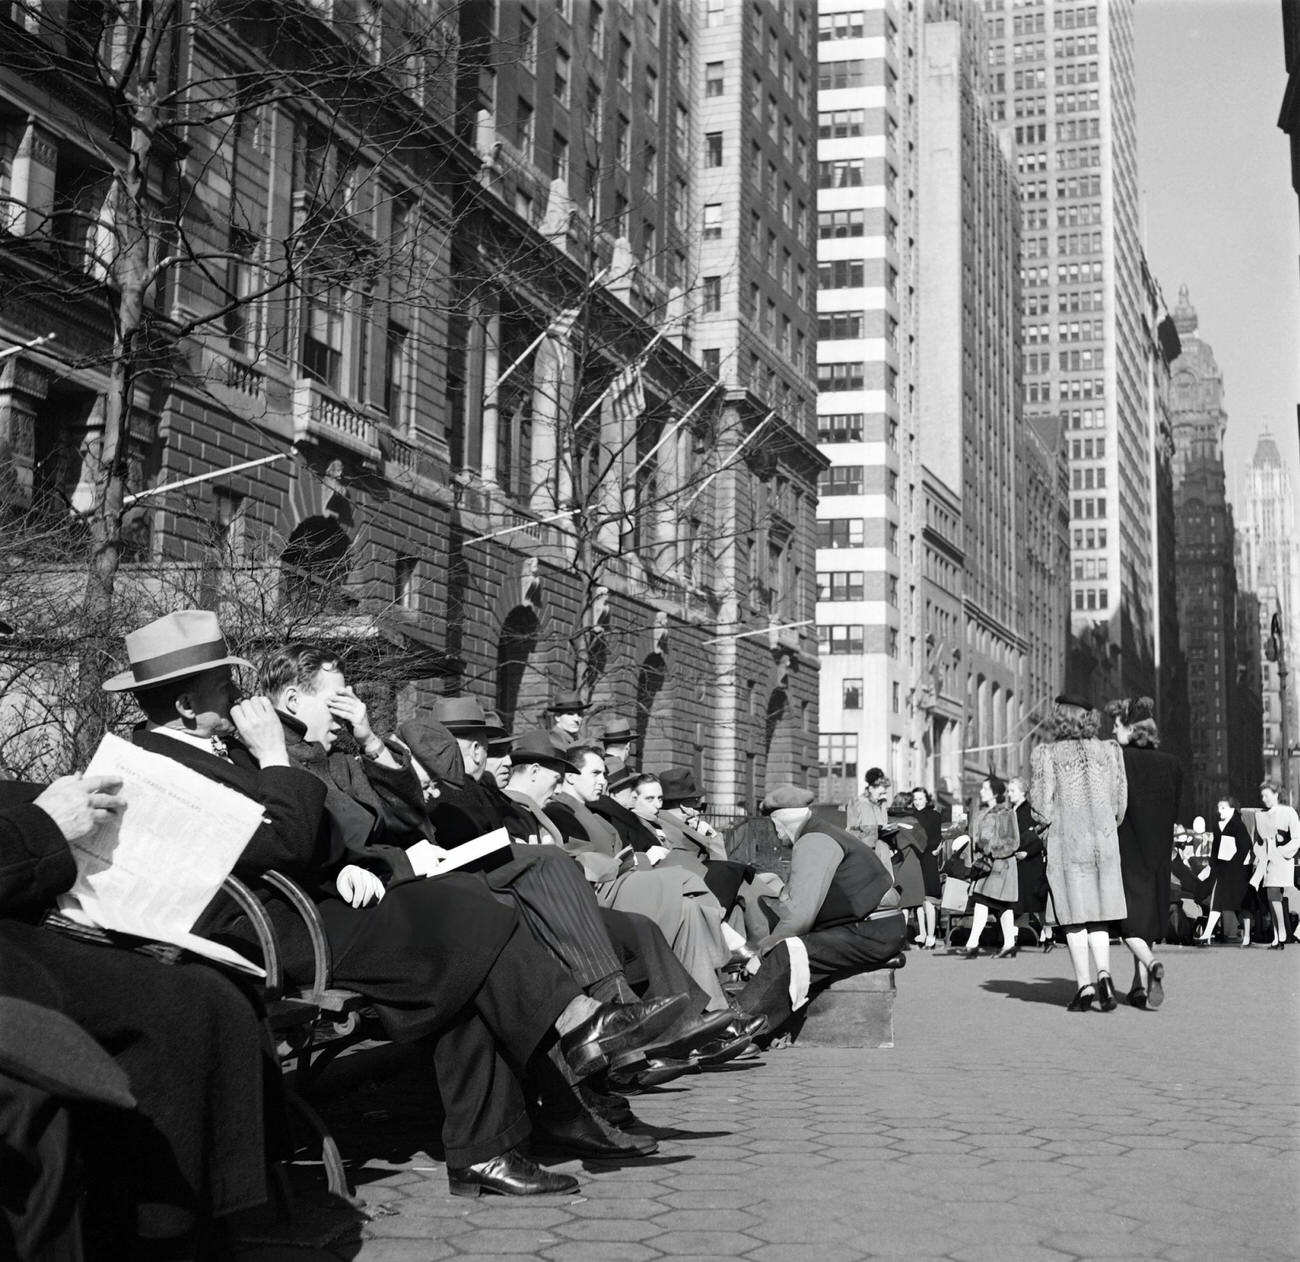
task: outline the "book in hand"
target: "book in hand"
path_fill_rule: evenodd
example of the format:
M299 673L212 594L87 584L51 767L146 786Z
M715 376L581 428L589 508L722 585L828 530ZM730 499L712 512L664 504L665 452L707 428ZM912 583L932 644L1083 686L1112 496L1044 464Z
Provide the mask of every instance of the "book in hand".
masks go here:
M59 909L72 921L184 948L198 956L261 978L266 971L229 948L192 933L193 925L218 892L263 818L262 805L202 776L168 757L143 750L111 734L105 736L86 770L87 775L109 775L121 779L125 807L86 836L69 843L78 872L72 888L59 898Z
M464 842L449 850L441 848L424 839L407 848L406 853L417 877L436 876L463 868L491 854L510 846L510 837L505 828L499 828Z

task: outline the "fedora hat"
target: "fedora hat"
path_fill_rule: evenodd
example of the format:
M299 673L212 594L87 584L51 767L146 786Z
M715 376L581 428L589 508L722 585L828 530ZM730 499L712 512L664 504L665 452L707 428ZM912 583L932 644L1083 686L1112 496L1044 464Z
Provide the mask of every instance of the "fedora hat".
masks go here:
M219 666L237 665L251 668L251 663L230 653L215 612L203 610L179 610L158 619L124 637L130 668L110 678L101 685L105 691L116 692L147 689L171 681L198 674Z
M625 719L614 717L606 725L600 738L603 744L618 743L631 743L635 738L635 734L629 722Z
M511 751L512 764L517 765L536 763L556 770L577 774L580 769L565 756L544 731L535 729L515 738Z
M431 717L455 735L481 737L485 742L503 739L508 735L503 727L490 724L480 704L475 698L467 696L438 698L431 707Z
M413 756L435 780L460 786L465 782L464 767L459 747L453 735L440 722L415 719L402 722L398 728L398 735Z
M605 762L607 783L606 790L611 795L629 786L638 776L636 769L622 760L612 757L606 757Z
M567 713L585 713L588 707L582 698L579 692L570 690L553 694L549 703L549 709L552 714Z
M485 721L490 729L497 729L503 734L497 737L492 737L488 739L489 752L498 755L509 751L513 743L514 738L510 735L501 720L499 713L495 710L490 709L485 712Z
M665 804L695 801L702 797L702 792L696 785L692 771L688 768L669 768L658 776Z

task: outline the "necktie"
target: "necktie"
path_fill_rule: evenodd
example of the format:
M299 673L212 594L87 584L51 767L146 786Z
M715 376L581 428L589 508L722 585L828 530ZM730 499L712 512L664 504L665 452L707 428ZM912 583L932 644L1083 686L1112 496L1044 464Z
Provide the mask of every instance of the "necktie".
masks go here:
M212 735L210 740L212 751L216 756L223 758L228 758L228 746L220 735Z

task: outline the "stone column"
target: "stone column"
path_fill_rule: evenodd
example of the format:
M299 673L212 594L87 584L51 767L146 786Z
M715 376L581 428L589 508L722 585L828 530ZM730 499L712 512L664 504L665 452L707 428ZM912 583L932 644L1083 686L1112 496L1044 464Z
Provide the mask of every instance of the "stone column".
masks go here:
M499 393L496 387L497 379L502 369L500 353L500 317L498 311L485 312L483 357L484 371L480 458L480 473L485 482L496 482L498 474L498 449Z
M13 201L4 211L7 226L17 234L27 236L53 236L52 218L55 198L55 176L58 152L55 136L33 119L28 121L13 158L10 195Z

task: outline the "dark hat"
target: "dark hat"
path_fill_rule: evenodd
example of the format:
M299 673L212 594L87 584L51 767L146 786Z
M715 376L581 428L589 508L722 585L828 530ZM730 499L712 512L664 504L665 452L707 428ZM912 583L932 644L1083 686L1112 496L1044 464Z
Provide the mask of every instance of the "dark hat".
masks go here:
M1145 696L1129 697L1126 703L1124 722L1131 727L1143 721L1155 719L1155 704L1152 698Z
M216 614L205 610L180 610L164 616L125 636L125 644L130 668L110 678L102 684L103 690L113 692L147 689L171 681L198 674L222 665L252 666L244 659L230 654Z
M498 728L504 735L491 738L487 741L489 752L498 756L509 751L514 739L508 733L497 711L489 709L485 713L485 720L489 728Z
M637 777L639 773L631 766L622 760L606 756L605 763L607 782L607 792L612 794L629 786Z
M765 815L781 809L799 809L811 806L815 800L815 794L810 790L791 784L783 784L777 786L768 792L760 804L760 811Z
M398 725L398 735L414 757L433 778L444 783L463 785L465 781L464 765L455 735L439 722L426 720L409 720Z
M1090 701L1076 694L1072 694L1062 693L1055 698L1055 704L1058 705L1070 706L1090 711L1094 708Z
M490 725L481 706L475 698L464 696L437 699L432 706L431 717L457 736L478 737L486 742L503 739L508 735L503 727Z
M588 707L578 691L564 691L552 695L548 708L552 714L565 713L585 713Z
M545 732L539 729L535 729L515 738L511 753L512 763L516 765L535 763L564 772L576 773L580 771L551 740Z
M616 717L611 719L602 732L601 741L606 744L630 742L635 739L635 733L628 721Z
M695 782L691 769L678 767L668 769L658 775L662 790L664 805L698 800L702 795Z

